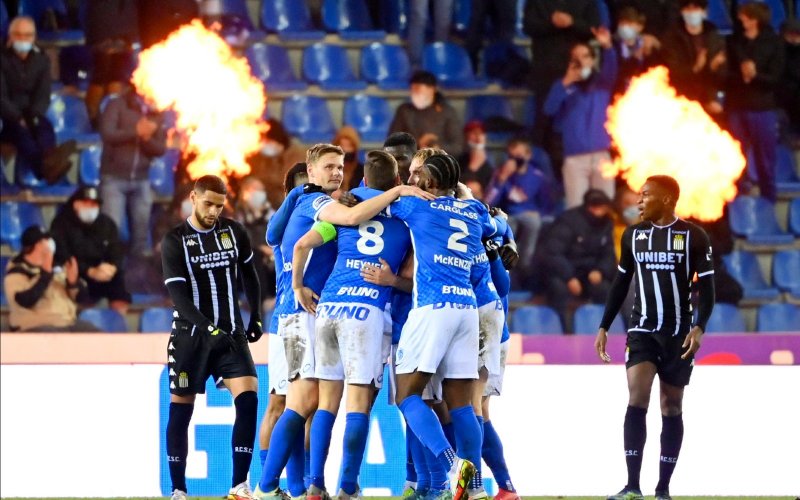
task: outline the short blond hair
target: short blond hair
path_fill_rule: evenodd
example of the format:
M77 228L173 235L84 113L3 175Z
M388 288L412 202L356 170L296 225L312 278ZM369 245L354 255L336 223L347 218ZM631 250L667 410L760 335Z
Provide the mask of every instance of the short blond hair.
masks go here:
M341 147L327 143L318 143L307 150L306 157L306 162L309 167L316 164L322 156L332 153L339 155L344 156L344 152Z
M417 151L412 158L412 163L415 159L422 163L429 158L434 155L445 155L447 154L445 150L438 148L422 148Z

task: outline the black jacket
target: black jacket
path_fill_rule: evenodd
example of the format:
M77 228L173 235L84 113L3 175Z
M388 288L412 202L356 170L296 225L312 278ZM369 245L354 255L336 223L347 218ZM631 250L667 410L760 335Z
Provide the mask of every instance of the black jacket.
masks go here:
M727 68L725 63L715 72L711 72L709 66L713 58L718 54L725 51L725 40L718 32L715 26L708 21L704 21L701 36L701 45L707 49L707 65L698 73L694 73L693 68L697 59L697 52L692 36L686 30L682 21L665 35L662 42L661 55L669 71L671 84L683 95L690 99L705 103L715 98L717 92L723 88Z
M45 116L50 103L51 84L50 65L49 58L35 45L25 60L18 57L12 48L5 48L0 55L0 115L4 121L17 122L23 118L29 121L33 119Z
M463 141L462 122L459 115L440 93L436 92L434 103L426 109L418 110L409 102L401 104L397 109L389 129L389 133L402 132L408 132L418 140L427 133L432 133L438 137L438 146L454 156L461 154L464 145Z
M615 27L617 15L622 8L629 7L633 7L645 15L646 19L645 27L644 31L657 37L660 39L668 30L678 23L681 19L679 4L677 0L610 0L610 6L612 21Z
M776 92L784 72L785 57L783 43L779 36L775 34L771 27L762 27L757 37L751 40L747 38L741 33L737 33L732 40L729 54L730 64L730 73L728 99L728 104L731 110L740 110L759 111L772 109L776 107ZM752 60L756 66L756 77L748 84L744 83L740 69L740 64L747 60Z

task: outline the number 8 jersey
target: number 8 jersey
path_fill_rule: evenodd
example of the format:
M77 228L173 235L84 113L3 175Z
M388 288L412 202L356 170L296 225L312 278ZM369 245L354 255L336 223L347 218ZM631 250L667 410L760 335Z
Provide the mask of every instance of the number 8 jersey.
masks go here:
M385 287L365 282L361 276L361 267L367 264L380 265L379 257L385 259L396 274L410 246L409 230L402 221L391 218L382 213L369 220L356 226L337 226L338 253L334 267L320 297L320 303L343 302L373 305L382 311L391 296L391 287ZM363 187L359 187L350 192L360 200L365 200L383 194L383 191Z
M404 221L410 230L415 253L413 300L413 307L417 308L432 304L450 303L477 306L476 299L471 280L473 258L484 251L481 239L493 236L497 229L485 206L476 200L460 200L450 197L440 197L430 201L412 197L403 197L386 208L388 214Z

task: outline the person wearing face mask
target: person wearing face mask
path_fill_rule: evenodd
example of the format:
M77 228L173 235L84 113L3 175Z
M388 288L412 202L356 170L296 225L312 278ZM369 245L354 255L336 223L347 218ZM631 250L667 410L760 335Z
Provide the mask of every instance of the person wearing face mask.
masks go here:
M599 71L595 71L595 54L587 43L578 43L571 48L569 65L564 77L553 84L544 105L544 112L553 119L556 125L562 132L564 159L562 172L567 208L579 207L583 196L589 188L602 189L610 198L614 193L614 179L602 176L602 167L610 161L610 138L605 128L606 112L611 100L611 94L616 83L618 72L617 56L613 49L611 33L604 26L592 30L601 48L601 60Z
M125 314L131 301L131 296L127 288L122 266L124 254L117 226L111 218L100 211L101 201L99 190L91 186L84 186L79 188L67 201L52 221L51 230L57 245L55 262L66 262L71 256L76 259L80 275L88 285L89 303L94 303L104 298L108 300L111 308Z
M272 283L276 280L274 258L272 249L267 245L264 238L269 220L275 212L269 202L264 185L257 177L249 176L241 180L239 194L234 210L233 218L245 228L253 245L254 257L253 261L261 284ZM273 287L261 286L261 302L274 297L276 292Z
M410 79L410 102L401 104L397 109L389 129L389 133L402 132L408 132L416 138L420 147L436 147L443 149L456 156L460 155L464 148L462 130L462 121L455 109L449 104L437 89L437 80L435 75L426 71L416 71Z
M275 207L279 206L284 198L283 183L285 175L294 164L305 161L306 149L299 145L286 130L281 122L274 118L269 118L266 122L269 128L262 137L262 147L259 153L253 155L247 160L251 167L250 175L257 177L264 184L270 204Z
M548 270L543 278L549 305L558 312L567 332L572 332L572 317L566 313L570 300L587 300L592 303L604 303L612 280L616 271L616 258L612 241L613 235L612 204L610 199L604 191L592 189L585 193L582 205L563 212L541 238L537 262L541 264L540 268Z
M36 29L32 17L21 16L13 19L9 26L7 47L0 54L0 116L2 123L0 130L0 141L12 143L16 149L17 164L26 166L39 178L52 183L63 177L71 166L70 157L76 150L76 141L68 141L58 146L52 124L46 115L50 103L51 85L51 72L49 59L36 44Z
M361 184L364 174L364 166L358 159L358 152L361 141L358 133L355 128L348 126L343 126L338 131L331 144L339 146L344 152L344 177L341 190L351 190L357 188Z
M78 264L74 258L67 260L63 266L54 266L54 258L56 244L50 234L37 226L29 226L22 234L22 251L8 263L3 282L4 291L9 303L9 322L11 331L55 332L80 332L97 331L96 326L77 319L77 302L87 294L86 283L78 276Z
M493 176L494 170L486 151L486 134L484 126L480 121L475 120L468 123L464 128L464 135L467 149L459 159L459 163L462 167L460 180L465 184L469 184L475 182L480 186L479 192L485 192ZM479 199L483 196L475 196Z
M660 48L660 41L654 36L644 32L647 19L644 14L633 7L629 6L621 9L617 16L617 27L616 38L614 46L619 60L619 73L614 94L621 94L625 92L632 78L641 74L657 64L658 52Z
M681 95L701 103L710 115L719 116L723 111L722 95L727 68L727 62L725 50L725 41L713 24L706 20L708 4L708 0L680 0L681 20L667 32L663 40L661 53L665 64L669 70L671 84Z

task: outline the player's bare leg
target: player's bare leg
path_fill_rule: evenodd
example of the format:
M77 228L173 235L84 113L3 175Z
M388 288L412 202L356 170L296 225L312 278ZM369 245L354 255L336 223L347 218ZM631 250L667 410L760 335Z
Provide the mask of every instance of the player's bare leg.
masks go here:
M482 449L482 457L491 470L499 488L498 494L493 498L496 500L521 500L512 484L505 460L502 443L491 421L490 406L491 396L484 396L482 403L482 413L484 420L484 437Z
M247 477L252 459L253 447L255 440L258 416L257 411L258 401L257 396L258 382L256 377L246 376L226 379L222 380L233 397L236 414L231 441L233 461L233 467L232 486L228 495L228 500L251 500L255 498L249 488Z
M669 484L678 459L683 438L684 430L682 415L682 404L684 388L669 384L660 379L660 402L662 418L661 447L659 469L659 481L656 487L656 500L669 500Z
M260 426L259 435L260 450L267 450L274 426L285 409L286 401L286 396L273 393L269 394L268 406L266 410ZM262 464L263 467L263 459Z

